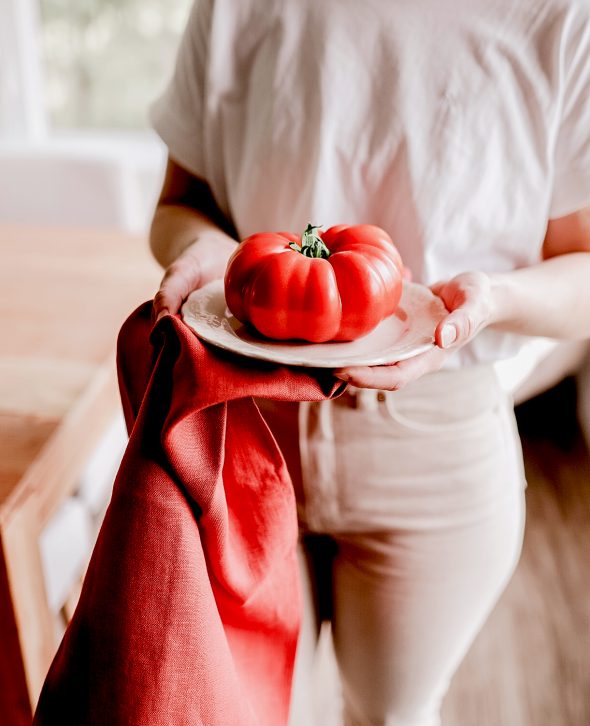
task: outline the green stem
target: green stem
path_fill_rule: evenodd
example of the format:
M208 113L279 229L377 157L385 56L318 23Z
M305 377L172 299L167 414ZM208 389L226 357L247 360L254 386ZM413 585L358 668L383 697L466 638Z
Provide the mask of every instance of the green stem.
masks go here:
M318 233L320 226L314 226L309 223L301 238L301 245L294 243L290 244L291 249L311 258L321 258L326 259L330 256L330 252L321 238Z

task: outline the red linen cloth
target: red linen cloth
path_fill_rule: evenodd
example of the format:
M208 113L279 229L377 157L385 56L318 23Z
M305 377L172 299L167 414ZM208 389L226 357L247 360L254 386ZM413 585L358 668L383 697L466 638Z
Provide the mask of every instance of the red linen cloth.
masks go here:
M290 689L300 614L296 557L297 528L293 488L281 454L251 396L288 400L316 400L339 393L344 385L323 371L314 376L298 369L241 359L203 344L178 316L166 316L152 329L150 303L145 303L132 314L120 329L117 358L121 397L131 437L115 482L113 494L85 579L79 604L45 681L34 722L38 726L280 726L287 723Z

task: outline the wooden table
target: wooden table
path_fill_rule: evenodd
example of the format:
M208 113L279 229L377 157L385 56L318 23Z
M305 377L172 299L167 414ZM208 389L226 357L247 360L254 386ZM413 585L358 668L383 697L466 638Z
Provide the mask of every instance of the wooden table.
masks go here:
M80 470L104 428L114 417L119 406L114 353L117 333L123 320L140 302L153 296L161 275L144 238L110 231L35 228L0 225L0 660L0 721L11 726L30 725L32 711L57 644L52 616L47 603L38 544L39 533L64 499L73 493Z

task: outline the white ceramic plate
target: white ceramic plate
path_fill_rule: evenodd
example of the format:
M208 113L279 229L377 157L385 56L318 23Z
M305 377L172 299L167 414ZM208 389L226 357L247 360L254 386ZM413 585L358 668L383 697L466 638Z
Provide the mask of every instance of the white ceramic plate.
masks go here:
M434 331L439 320L447 314L443 304L427 287L414 283L405 282L401 302L396 314L384 320L369 334L354 341L317 344L293 341L273 341L258 335L238 321L226 307L222 280L216 280L194 292L188 297L181 310L184 321L204 340L216 346L248 357L290 365L323 368L332 368L356 365L377 365L397 362L414 356L431 348L434 342Z

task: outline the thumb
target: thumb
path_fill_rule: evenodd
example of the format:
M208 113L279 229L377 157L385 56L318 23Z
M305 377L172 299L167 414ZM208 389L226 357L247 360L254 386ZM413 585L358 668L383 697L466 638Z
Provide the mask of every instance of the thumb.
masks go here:
M457 347L464 344L469 341L478 330L480 323L477 319L476 311L470 305L465 305L454 311L440 321L435 331L435 342L438 347L442 348Z

